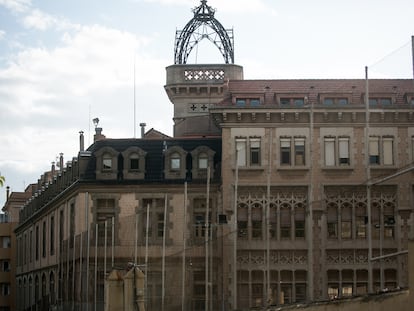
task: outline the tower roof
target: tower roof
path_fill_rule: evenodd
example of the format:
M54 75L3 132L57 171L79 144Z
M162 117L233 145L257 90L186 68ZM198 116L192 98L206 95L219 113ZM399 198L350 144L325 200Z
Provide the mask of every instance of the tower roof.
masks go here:
M219 50L223 57L226 64L230 63L234 64L234 51L233 30L226 30L218 20L214 17L215 11L213 8L207 5L207 0L201 0L201 5L193 9L194 16L186 25L183 30L176 30L175 49L175 64L186 64L189 56L193 48L203 39L207 39L213 43Z

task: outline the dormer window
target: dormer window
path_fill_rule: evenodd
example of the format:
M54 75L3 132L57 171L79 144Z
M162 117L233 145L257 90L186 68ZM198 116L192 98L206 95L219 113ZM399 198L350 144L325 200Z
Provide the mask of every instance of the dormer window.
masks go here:
M123 174L124 179L144 179L145 175L145 160L146 152L138 147L134 146L129 148L122 153L124 159L124 163Z
M119 153L116 150L110 147L106 146L101 148L95 153L96 159L96 179L103 179L108 180L117 178L118 157Z
M187 152L179 146L173 146L165 150L164 154L165 160L164 164L165 166L165 171L164 171L166 179L184 179L186 175L186 161L185 163Z
M215 152L207 146L199 146L191 152L192 158L192 177L195 179L203 179L207 178L207 169L210 169L211 176L214 176L214 158Z
M172 154L170 158L170 166L171 170L179 170L181 167L181 159L180 155L176 152Z

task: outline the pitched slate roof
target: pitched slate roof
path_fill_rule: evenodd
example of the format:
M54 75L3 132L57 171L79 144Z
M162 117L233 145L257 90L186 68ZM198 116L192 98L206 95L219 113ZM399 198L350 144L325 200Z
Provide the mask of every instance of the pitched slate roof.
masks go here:
M86 171L83 177L83 181L90 181L95 180L96 160L95 153L102 148L106 147L110 147L119 152L120 154L131 147L138 147L146 152L145 169L145 179L134 181L139 183L152 182L183 182L176 180L166 180L164 177L164 151L168 148L175 146L179 146L187 152L186 166L187 172L187 179L191 179L191 171L192 167L191 152L198 147L203 146L209 147L215 152L214 161L215 174L211 178L216 180L220 179L221 173L221 147L222 142L221 138L183 138L179 139L172 138L168 139L105 139L97 141L87 149L92 153ZM118 179L117 182L131 182ZM124 167L118 167L118 170L122 170ZM123 163L117 163L123 166Z

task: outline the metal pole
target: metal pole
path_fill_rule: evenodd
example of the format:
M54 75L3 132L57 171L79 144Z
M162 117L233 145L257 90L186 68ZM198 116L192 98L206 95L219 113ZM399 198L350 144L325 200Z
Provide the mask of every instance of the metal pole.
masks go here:
M208 166L207 171L207 186L206 201L205 222L204 224L205 228L205 233L204 231L205 237L205 311L209 311L209 257L209 249L208 245L209 241L209 232L210 228L209 223L209 179L210 169Z
M166 235L167 211L167 194L165 194L164 214L163 234L163 240L162 259L162 311L166 310L165 309L165 253L166 239Z
M273 129L269 127L269 141L268 160L267 183L267 193L266 216L266 269L267 275L266 279L267 298L266 305L270 305L272 301L271 285L270 278L270 189L272 166L272 137Z
M95 258L94 277L94 311L98 310L97 309L97 275L98 257L97 249L98 251L98 223L96 223L95 228L96 232L95 233Z
M233 306L233 310L237 310L237 248L238 228L237 224L238 212L237 208L238 206L237 202L238 200L238 168L239 164L238 161L240 149L239 151L236 146L235 177L234 196L234 213L233 218L234 216L233 227L234 236L233 255Z
M309 205L308 226L308 256L309 260L308 265L308 280L309 284L308 289L308 297L309 301L313 301L313 289L314 285L313 284L314 280L313 265L313 199L314 201L313 194L313 172L314 174L313 165L313 139L314 123L313 106L313 102L310 105L310 129L309 138L310 142L309 146L310 150L309 149L310 155L310 161L309 165L310 169L309 180L310 178L309 187L309 202L308 207Z
M412 41L412 58L413 74L413 79L414 77L414 36L411 37Z
M83 232L80 232L80 249L79 264L80 268L79 269L79 281L80 283L79 289L80 296L79 294L80 301L80 305L82 305L82 295L83 291L82 284L82 279L83 261Z
M113 269L115 265L114 264L114 252L115 236L115 230L114 230L115 228L114 217L112 217L112 230L111 235L112 235L111 239L112 237L111 246L111 259L112 269Z
M380 224L380 257L382 257L383 253L383 242L384 226L383 207L381 204L380 209L380 218L379 216ZM384 288L384 278L383 261L384 260L380 259L380 290L383 290Z
M146 274L145 281L145 293L147 296L148 292L147 290L148 282L148 255L149 233L149 210L150 206L151 205L147 204L146 217L146 235L145 258L145 276ZM148 295L147 298L145 301L147 302L148 300ZM146 308L147 310L147 305Z
M139 217L138 213L136 213L135 222L135 237L134 254L134 265L138 264L137 263L137 252L138 236L138 220L139 222L138 215Z
M182 304L181 302L182 307L182 311L186 311L185 304L185 299L186 271L185 267L186 255L186 241L187 221L187 182L185 182L184 185L184 216L183 237L183 245L182 266Z
M75 258L76 253L75 249L76 243L76 236L74 233L73 240L73 260L72 264L73 268L72 275L72 310L76 309L75 308L75 276L76 260L76 256ZM68 274L67 276L69 281L69 267L67 268L68 272Z
M86 192L85 197L85 210L86 216L87 236L87 252L86 257L87 255L86 262L86 307L86 311L88 311L89 307L89 274L90 246L90 235L89 216L89 202L88 198L89 196L88 192Z
M106 272L107 264L107 220L105 220L104 226L105 230L104 245L104 278L106 278L106 276L107 270Z
M368 293L373 293L373 284L372 257L372 236L371 201L371 186L369 182L371 178L370 166L369 149L369 124L370 120L369 103L369 89L368 72L368 68L366 65L365 70L365 82L366 86L365 95L365 156L366 168L367 190L367 224L368 246Z

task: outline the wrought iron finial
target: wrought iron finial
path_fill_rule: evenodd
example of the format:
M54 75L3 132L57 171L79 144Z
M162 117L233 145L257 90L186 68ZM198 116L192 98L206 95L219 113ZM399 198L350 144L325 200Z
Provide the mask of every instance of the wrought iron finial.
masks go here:
M216 10L207 5L207 0L201 0L201 5L193 9L194 16L186 25L183 30L177 30L175 42L175 64L186 64L188 57L195 46L202 40L206 38L214 44L218 48L224 59L225 63L234 63L234 53L233 30L226 30L214 16Z

